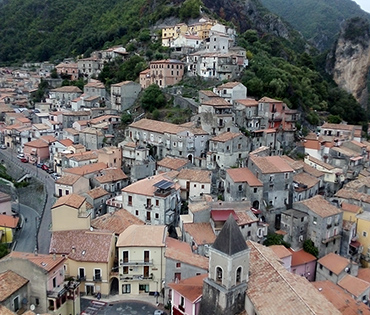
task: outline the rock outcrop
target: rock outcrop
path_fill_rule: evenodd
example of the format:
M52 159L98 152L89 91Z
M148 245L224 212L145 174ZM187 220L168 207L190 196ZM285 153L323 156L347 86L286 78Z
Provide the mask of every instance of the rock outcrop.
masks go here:
M367 82L370 66L370 37L369 24L366 20L359 18L354 18L343 23L340 34L334 49L328 57L327 70L332 75L334 80L338 85L340 87L353 95L356 100L360 103L363 108L367 108L368 102L368 91Z

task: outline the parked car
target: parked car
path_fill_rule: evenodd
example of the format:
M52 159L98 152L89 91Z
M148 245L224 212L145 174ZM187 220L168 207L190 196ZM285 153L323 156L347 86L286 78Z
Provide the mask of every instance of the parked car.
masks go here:
M162 315L165 313L161 310L155 310L153 314L154 315Z
M18 159L26 158L25 157L23 153L19 153L17 156Z
M41 167L41 169L47 171L49 168L47 165L43 164Z
M7 146L5 144L1 144L0 147L2 149L7 149Z
M54 173L54 170L51 168L50 168L47 170L45 171L50 174Z
M61 176L60 174L56 173L52 173L51 176L54 180L58 180Z
M43 164L41 163L36 163L36 167L38 168L42 168Z
M23 163L28 163L28 159L24 157L19 160Z

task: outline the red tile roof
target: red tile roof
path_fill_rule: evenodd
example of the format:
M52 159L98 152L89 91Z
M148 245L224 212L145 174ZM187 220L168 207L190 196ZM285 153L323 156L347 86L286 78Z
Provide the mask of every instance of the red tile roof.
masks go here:
M13 228L13 229L17 227L18 226L19 218L20 217L14 217L10 215L6 215L2 214L0 216L0 226L3 227Z
M57 266L63 264L64 261L65 263L66 258L64 257L54 255L50 254L38 254L23 252L19 252L13 251L8 255L6 257L14 258L18 258L30 261L31 262L37 266L47 271L50 271Z
M249 186L253 187L258 186L263 186L263 183L247 168L233 168L231 169L227 169L226 172L227 172L234 183L239 183L246 182Z
M9 270L0 274L0 302L2 302L6 300L10 297L16 292L28 283L29 281L16 273L10 270Z
M291 265L292 267L301 265L314 261L318 260L317 259L316 257L306 252L302 249L303 250L294 251L291 249L289 249L292 254L292 258Z
M202 297L203 287L203 282L204 278L206 278L208 274L203 274L194 277L179 281L178 283L171 283L168 285L172 288L171 289L177 292L193 303L197 301L198 299Z

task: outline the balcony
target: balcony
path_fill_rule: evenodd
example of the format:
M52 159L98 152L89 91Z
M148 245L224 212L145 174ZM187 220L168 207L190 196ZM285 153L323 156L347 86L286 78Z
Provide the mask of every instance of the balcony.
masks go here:
M145 261L146 260L140 261L136 261L130 260L132 261L126 261L126 262L121 260L120 263L121 266L152 266L153 264L153 260L152 259Z
M101 282L102 281L102 277L100 276L94 276L93 279L94 282Z
M82 282L82 281L86 281L86 276L77 276L77 281Z
M152 210L153 206L153 204L144 204L145 209L148 210Z
M153 275L147 275L149 276L141 275L122 275L121 273L120 278L120 280L123 281L136 281L149 280L153 279Z

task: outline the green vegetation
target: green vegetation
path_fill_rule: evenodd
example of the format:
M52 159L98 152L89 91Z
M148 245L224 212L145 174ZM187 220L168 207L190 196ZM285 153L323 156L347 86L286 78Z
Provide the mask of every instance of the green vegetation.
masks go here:
M282 235L269 233L266 238L266 239L263 243L263 245L267 246L276 245L282 245L286 247L286 248L290 248L291 246L292 245L288 243L283 240L283 236Z
M239 45L243 47L253 55L253 59L249 60L249 65L244 72L241 81L244 85L248 87L248 94L258 99L265 96L284 101L291 109L299 109L304 112L303 117L312 125L317 125L321 122L318 113L322 111L327 111L334 116L344 120L351 124L365 124L367 119L365 111L363 109L351 95L337 87L335 83L331 81L327 81L316 69L317 60L306 53L299 54L296 49L289 48L290 44L286 41L282 39L277 40L276 38L267 36L260 38L255 30L249 30L239 36Z
M142 108L147 111L152 112L156 109L163 108L166 104L166 99L162 91L157 84L153 84L143 91L143 92L140 99Z
M3 244L5 243L1 244L0 245L0 259L7 255L9 252L7 245L8 244Z
M354 1L342 0L288 0L261 0L262 4L271 11L285 19L288 22L297 30L301 32L305 38L317 43L318 47L323 50L328 49L335 41L340 29L340 23L345 20L358 16L370 20L370 15L362 10Z
M305 251L311 254L316 257L318 257L319 251L318 253L318 248L314 246L313 240L309 239L304 242L303 247L304 251Z

